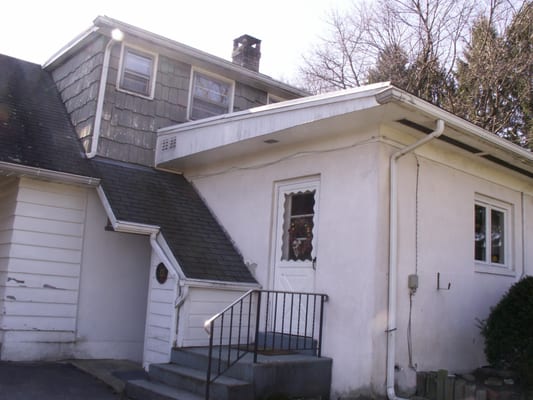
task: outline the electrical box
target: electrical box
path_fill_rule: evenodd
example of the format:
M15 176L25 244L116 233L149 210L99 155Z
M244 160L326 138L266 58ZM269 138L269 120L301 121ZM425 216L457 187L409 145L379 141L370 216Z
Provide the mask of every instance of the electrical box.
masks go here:
M408 288L412 290L416 290L418 287L418 275L416 274L412 274L408 276Z

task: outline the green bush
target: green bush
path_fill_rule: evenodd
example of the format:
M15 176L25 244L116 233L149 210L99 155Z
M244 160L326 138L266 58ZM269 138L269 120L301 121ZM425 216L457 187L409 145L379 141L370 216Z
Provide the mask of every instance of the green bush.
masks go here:
M529 387L533 387L533 276L522 279L514 284L491 311L487 320L482 323L481 332L485 339L485 354L489 363L498 368L511 369L518 374L523 384Z

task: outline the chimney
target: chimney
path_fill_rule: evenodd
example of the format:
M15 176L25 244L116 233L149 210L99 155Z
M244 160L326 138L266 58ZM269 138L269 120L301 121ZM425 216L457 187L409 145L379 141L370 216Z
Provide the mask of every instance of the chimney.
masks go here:
M259 71L259 63L261 55L260 48L261 40L245 34L235 39L233 43L232 61L234 63L251 70L257 72Z

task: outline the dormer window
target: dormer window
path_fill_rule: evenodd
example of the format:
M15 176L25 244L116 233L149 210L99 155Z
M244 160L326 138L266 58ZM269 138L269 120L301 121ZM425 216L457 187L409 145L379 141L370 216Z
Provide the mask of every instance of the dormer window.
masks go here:
M156 55L140 51L123 45L120 71L118 85L119 89L146 97L153 97L153 89L155 81L155 77Z
M233 105L234 82L221 77L206 73L193 70L189 110L189 119L195 120L209 117L227 113L232 111Z

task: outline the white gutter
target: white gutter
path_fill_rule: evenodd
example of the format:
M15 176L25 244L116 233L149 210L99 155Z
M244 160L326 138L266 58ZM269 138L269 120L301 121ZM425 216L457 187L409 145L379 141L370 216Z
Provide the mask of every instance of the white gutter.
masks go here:
M386 375L387 395L390 400L404 400L396 396L394 384L395 361L397 306L397 259L398 245L397 240L398 218L398 204L397 161L405 155L441 135L444 130L444 121L439 119L435 130L427 136L420 140L392 154L390 158L390 173L389 214L389 271L388 304L387 341Z
M118 41L113 37L107 42L104 52L104 56L101 74L98 94L93 132L91 143L91 149L87 156L89 158L95 157L97 153L98 142L100 134L101 124L106 87L109 68L111 48Z
M95 187L100 184L100 179L92 177L85 176L62 172L35 167L5 162L0 162L0 173L4 171L7 176L13 175L20 176L25 176L47 180L56 181L63 183Z

